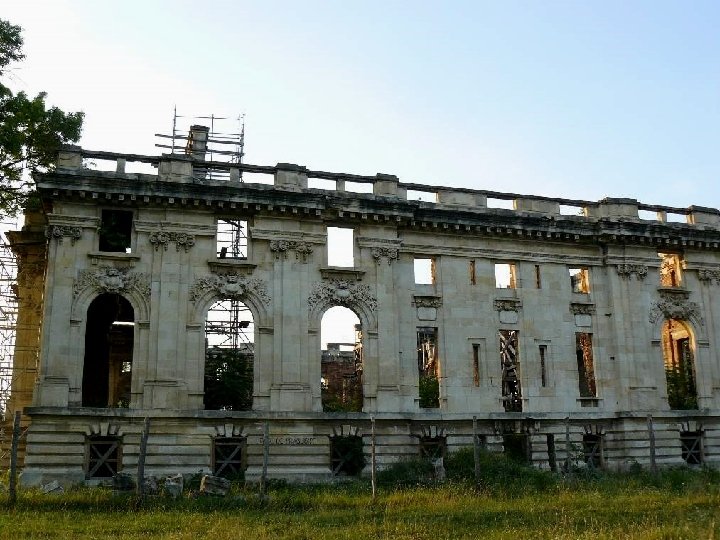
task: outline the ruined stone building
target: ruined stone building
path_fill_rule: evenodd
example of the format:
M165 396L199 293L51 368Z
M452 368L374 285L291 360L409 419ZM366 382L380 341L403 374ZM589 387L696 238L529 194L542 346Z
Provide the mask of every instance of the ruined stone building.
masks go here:
M720 334L720 211L702 207L676 208L640 203L632 199L571 200L404 183L389 175L363 176L312 171L297 165L258 166L205 160L200 143L205 132L196 126L189 153L141 156L63 148L55 171L35 178L42 203L11 238L19 260L17 366L9 410L23 410L28 428L22 478L27 486L48 481L79 482L135 471L144 417L151 418L146 465L147 474L213 472L259 478L265 441L269 443L268 475L297 481L320 481L362 471L362 462L348 463L344 451L353 445L369 456L371 417L375 422L378 466L411 456L449 453L478 441L490 450L518 453L539 467L558 469L569 459L611 469L656 459L659 465L715 463L720 459L720 367L717 338ZM322 349L319 330L324 312L338 305L351 309L359 320L356 343ZM340 228L353 256L338 264L327 237ZM126 172L134 161L155 166L156 174ZM102 166L86 169L84 159L96 159Z

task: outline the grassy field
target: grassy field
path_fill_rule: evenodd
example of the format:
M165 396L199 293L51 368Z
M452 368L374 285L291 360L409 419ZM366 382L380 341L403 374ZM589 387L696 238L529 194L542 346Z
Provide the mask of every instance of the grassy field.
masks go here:
M238 487L226 498L187 498L172 500L161 497L148 498L138 510L132 496L115 496L107 489L81 489L60 495L45 495L32 491L23 491L15 507L0 508L0 538L152 538L175 539L207 538L316 539L355 538L441 539L448 538L519 539L532 538L592 539L617 538L666 539L674 538L701 539L720 538L720 475L715 471L669 470L656 475L639 472L622 476L581 473L564 477L506 465L486 468L480 489L465 479L455 478L441 485L420 481L409 471L384 476L376 501L372 502L369 484L363 481L336 486L271 487L268 500L262 500L253 489Z

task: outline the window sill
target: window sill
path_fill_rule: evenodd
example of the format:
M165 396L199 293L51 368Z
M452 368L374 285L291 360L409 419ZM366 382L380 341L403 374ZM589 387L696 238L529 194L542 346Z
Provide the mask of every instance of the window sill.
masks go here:
M580 397L575 400L583 407L599 407L599 406L603 398L595 397Z
M136 262L140 260L140 256L132 253L112 252L106 252L99 251L87 253L91 261L91 264L96 265L101 262L104 261L129 262L131 266Z

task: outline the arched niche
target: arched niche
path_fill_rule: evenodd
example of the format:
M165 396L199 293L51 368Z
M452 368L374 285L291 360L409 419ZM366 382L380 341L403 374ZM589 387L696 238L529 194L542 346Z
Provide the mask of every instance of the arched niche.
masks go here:
M85 407L129 407L130 401L133 359L133 353L135 346L135 310L129 301L118 293L102 293L94 298L87 308L85 329L81 405Z

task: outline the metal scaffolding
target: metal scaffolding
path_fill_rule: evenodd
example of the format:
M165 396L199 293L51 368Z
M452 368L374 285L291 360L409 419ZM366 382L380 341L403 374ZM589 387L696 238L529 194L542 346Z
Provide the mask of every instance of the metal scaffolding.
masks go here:
M0 222L0 417L4 419L10 395L13 371L13 362L17 317L17 263L6 236L6 231L16 229L16 221L7 219Z

